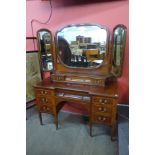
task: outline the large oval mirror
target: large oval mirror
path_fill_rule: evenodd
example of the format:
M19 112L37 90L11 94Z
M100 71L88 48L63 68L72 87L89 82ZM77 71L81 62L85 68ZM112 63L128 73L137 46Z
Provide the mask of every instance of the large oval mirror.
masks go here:
M40 29L42 30L37 31L37 37L38 45L38 49L40 61L41 70L44 71L52 71L53 69L52 54L52 39L51 32L49 30L45 29Z
M126 36L126 27L123 25L118 25L114 28L113 33L113 60L112 58L113 64L113 73L117 76L121 76L122 70L123 60L125 48Z
M72 67L86 68L99 67L104 61L105 55L106 57L107 46L107 42L108 34L106 28L97 25L85 24L80 24L78 25L70 25L65 27L58 31L57 30L56 36L58 53L60 60L65 66Z

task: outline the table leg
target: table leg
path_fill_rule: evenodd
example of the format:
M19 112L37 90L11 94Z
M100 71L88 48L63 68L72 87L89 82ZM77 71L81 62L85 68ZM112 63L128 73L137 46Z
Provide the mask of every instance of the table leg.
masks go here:
M114 141L115 140L114 136L115 138L115 125L112 125L111 130L111 140Z
M92 138L92 122L90 120L89 125L90 131L90 135Z
M56 131L58 128L58 114L55 115L55 119Z
M39 111L39 116L40 124L43 125L42 119L42 115Z

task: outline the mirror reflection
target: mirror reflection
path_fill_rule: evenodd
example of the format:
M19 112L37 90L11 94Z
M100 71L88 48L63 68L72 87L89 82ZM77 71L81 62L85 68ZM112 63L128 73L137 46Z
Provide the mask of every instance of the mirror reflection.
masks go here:
M61 60L65 65L72 67L96 67L100 66L103 62L106 54L107 34L107 30L103 28L96 25L75 25L73 26L69 26L64 28L57 32L56 38L57 38L58 53Z
M125 43L125 31L124 27L120 26L119 26L115 28L114 33L114 39L113 43L115 44L113 44L114 50L114 57L113 62L115 66L120 66L122 63L123 59L123 55Z
M53 68L52 57L51 52L52 48L51 50L51 45L52 41L51 34L48 30L41 30L37 32L37 36L39 48L40 59L41 67L43 71L51 71Z
M121 76L122 72L123 59L124 55L125 48L126 36L126 27L123 25L118 25L114 28L113 35L113 72L117 77L120 76Z

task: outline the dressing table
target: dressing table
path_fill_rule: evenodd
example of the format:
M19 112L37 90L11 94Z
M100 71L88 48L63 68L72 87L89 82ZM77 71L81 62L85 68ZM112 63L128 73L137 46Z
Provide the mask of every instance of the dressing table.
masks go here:
M57 129L58 129L58 116L59 112L62 108L66 102L73 102L74 104L78 104L85 109L88 113L89 120L90 136L92 136L92 124L100 124L107 125L111 127L111 138L115 137L116 116L118 99L119 95L117 83L117 77L121 76L123 61L123 56L125 44L126 30L125 25L118 25L114 28L112 36L112 40L109 39L110 34L108 32L107 28L98 25L90 24L78 24L74 25L69 25L57 31L53 43L52 39L52 35L50 31L46 29L42 29L37 32L40 67L49 70L51 73L51 77L40 82L36 85L34 87L36 98L38 112L41 125L42 123L42 113L49 113L54 117L54 121ZM41 42L44 42L43 48L41 43ZM49 59L47 61L43 62L45 59ZM52 67L49 67L49 64L52 64Z

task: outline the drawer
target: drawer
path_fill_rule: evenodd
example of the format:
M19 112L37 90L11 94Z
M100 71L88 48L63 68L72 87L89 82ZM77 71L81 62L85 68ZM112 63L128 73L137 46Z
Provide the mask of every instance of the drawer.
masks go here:
M44 96L40 96L36 98L37 102L37 103L42 105L42 104L46 105L51 106L53 105L52 98L50 97Z
M100 105L106 105L104 106L108 105L106 106L112 106L113 104L113 99L102 97L97 96L93 96L92 99L92 103Z
M111 125L111 117L107 116L97 115L93 115L92 117L92 121L95 123L100 123L98 124L102 123L101 124Z
M49 113L53 113L53 108L46 105L39 105L38 108L39 111L42 112Z
M112 108L110 107L106 107L103 105L104 106L100 105L94 105L92 108L93 113L106 114L111 114L112 112Z
M54 96L54 91L50 90L42 89L35 89L36 95L39 96L46 96L44 95Z

